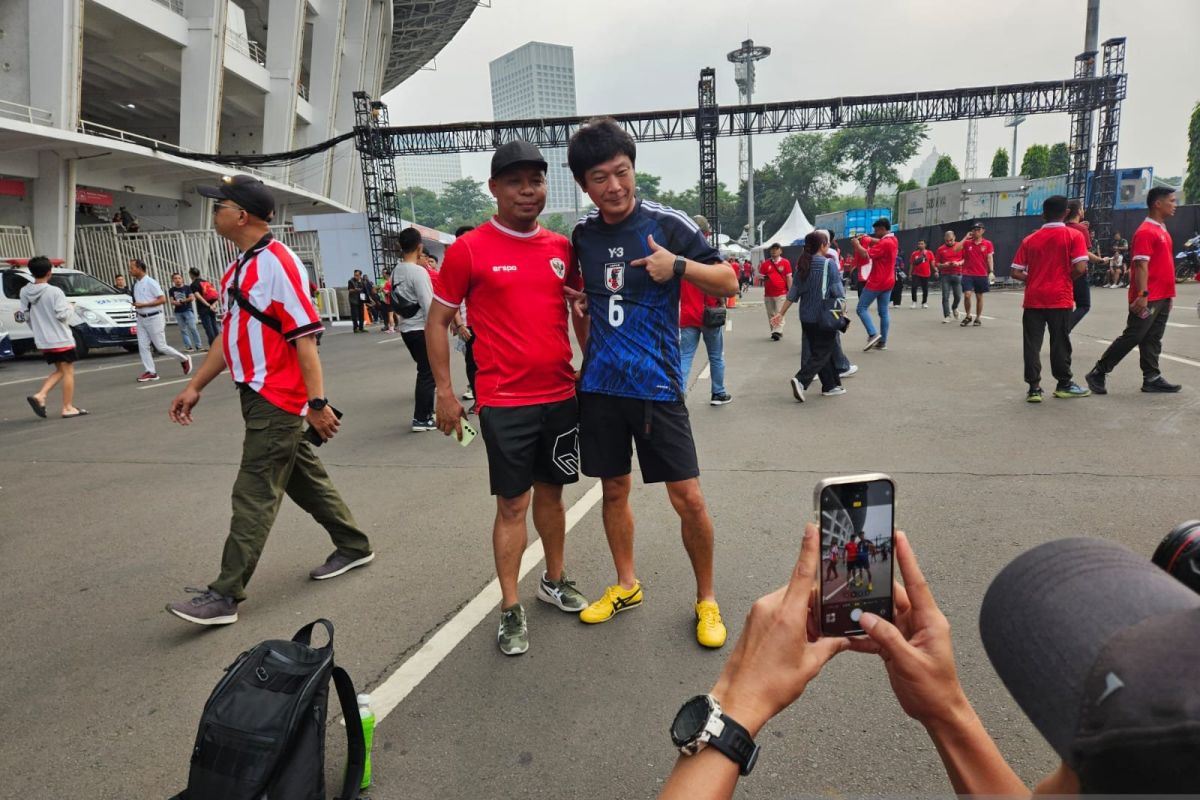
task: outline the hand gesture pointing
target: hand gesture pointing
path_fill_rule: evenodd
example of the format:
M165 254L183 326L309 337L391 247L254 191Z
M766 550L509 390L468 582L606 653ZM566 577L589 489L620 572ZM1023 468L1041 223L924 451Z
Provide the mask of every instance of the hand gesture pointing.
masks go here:
M647 244L651 251L650 255L630 262L630 267L645 267L650 277L656 282L661 284L670 281L675 273L673 269L676 256L656 243L651 234L647 238Z

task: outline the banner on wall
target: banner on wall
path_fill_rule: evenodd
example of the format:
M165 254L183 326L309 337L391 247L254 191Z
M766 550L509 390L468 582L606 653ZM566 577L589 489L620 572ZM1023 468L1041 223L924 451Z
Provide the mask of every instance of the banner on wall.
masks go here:
M82 187L76 187L76 203L91 205L111 207L113 204L113 198L111 194L101 190Z
M24 197L26 194L26 188L25 181L21 179L12 179L0 178L0 196L5 196Z

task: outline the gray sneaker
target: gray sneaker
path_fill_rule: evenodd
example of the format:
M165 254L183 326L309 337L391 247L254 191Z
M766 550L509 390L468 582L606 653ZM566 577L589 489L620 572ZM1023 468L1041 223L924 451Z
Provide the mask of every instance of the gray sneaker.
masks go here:
M542 601L553 605L565 612L572 613L577 613L589 606L589 601L575 588L576 584L567 578L565 572L557 582L549 581L544 571L538 585L537 598Z
M202 589L189 587L184 590L197 596L168 604L166 610L180 618L199 625L225 625L234 623L238 620L237 609L237 601L206 588Z
M343 574L351 569L365 565L372 561L375 557L374 552L362 557L347 556L335 551L327 559L323 564L310 571L310 578L317 580L323 580L335 577Z
M504 655L513 656L523 654L528 650L529 644L527 624L525 610L518 604L501 612L501 619L497 635L497 642L500 650Z

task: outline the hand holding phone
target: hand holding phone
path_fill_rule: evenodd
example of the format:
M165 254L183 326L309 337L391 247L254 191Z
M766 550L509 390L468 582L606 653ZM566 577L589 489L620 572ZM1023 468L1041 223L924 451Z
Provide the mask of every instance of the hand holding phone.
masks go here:
M311 444L316 447L323 445L325 441L317 431L310 424L304 433L304 438ZM343 417L343 413L331 405L327 406L339 421Z
M457 440L462 447L467 447L476 438L478 431L468 422L464 419L461 423L461 437Z

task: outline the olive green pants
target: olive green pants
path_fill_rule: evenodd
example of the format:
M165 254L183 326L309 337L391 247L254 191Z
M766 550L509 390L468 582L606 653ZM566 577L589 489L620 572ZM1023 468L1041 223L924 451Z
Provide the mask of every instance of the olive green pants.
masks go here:
M220 577L208 586L211 590L240 601L245 598L245 587L253 574L285 494L327 530L338 552L356 558L364 557L372 552L367 536L360 530L311 446L303 437L303 418L281 410L246 386L239 388L245 428L242 461L232 492L232 515L229 534L224 545Z

